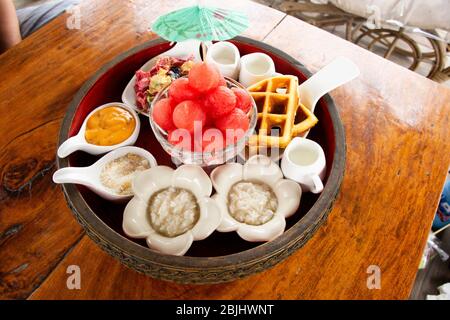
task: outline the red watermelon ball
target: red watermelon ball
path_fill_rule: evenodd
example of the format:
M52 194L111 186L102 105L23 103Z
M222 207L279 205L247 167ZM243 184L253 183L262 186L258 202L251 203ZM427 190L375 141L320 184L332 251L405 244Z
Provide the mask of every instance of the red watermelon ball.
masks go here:
M216 119L225 115L228 114L235 109L237 101L235 94L228 87L220 86L209 94L206 99L205 103L206 111L212 118Z
M220 81L221 75L219 71L215 65L204 63L206 62L202 62L194 65L189 72L188 78L190 87L196 90L201 93L205 93L218 87Z
M235 143L243 137L249 128L249 120L247 115L240 109L237 108L227 115L216 120L215 124L218 129L222 131L225 135L226 145L233 143Z
M173 101L169 98L165 98L156 102L153 108L152 115L153 119L159 127L166 131L169 131L175 128L172 118L173 109L172 104L173 106Z
M197 100L196 100L201 106L203 111L204 111L206 118L204 124L204 128L206 128L214 126L214 120L208 113L208 106L206 101L207 99L203 96L199 96L201 97Z
M235 87L231 89L235 95L237 100L236 107L244 111L244 113L248 113L250 110L252 106L253 102L252 103L252 98L249 93L245 90L240 88Z
M177 103L187 100L193 100L197 99L198 95L199 95L198 92L193 89L189 86L189 80L186 78L180 78L173 81L169 88L169 97L171 98Z
M206 115L202 108L201 104L196 101L188 100L180 103L175 107L173 114L173 122L177 128L181 129L185 129L192 133L197 123L202 129L206 121Z

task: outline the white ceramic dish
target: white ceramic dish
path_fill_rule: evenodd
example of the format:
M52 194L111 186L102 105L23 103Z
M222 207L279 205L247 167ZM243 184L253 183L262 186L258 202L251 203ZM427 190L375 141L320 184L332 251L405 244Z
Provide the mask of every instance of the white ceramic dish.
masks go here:
M283 156L281 164L281 168L285 177L301 184L303 192L311 192L316 194L322 192L324 187L322 180L323 181L326 171L326 160L324 152L321 146L314 141L304 138L297 137L292 140L285 150Z
M248 87L258 82L266 79L280 74L276 72L275 66L274 62L271 57L264 53L256 52L243 56L240 61L239 81L244 87Z
M360 75L360 71L357 65L349 59L345 57L338 57L320 70L299 86L299 92L300 102L311 111L314 112L317 103L321 97L335 89L351 81ZM302 137L306 137L306 134Z
M240 68L240 59L241 59L239 50L233 43L225 41L220 41L222 42L217 42L212 45L208 47L206 58L206 62L211 63L217 66L221 72L224 77L232 78L234 80L238 80Z
M283 175L280 168L266 156L252 156L244 165L236 163L225 164L213 170L211 174L211 179L216 192L213 196L219 207L223 218L221 223L217 229L220 232L231 232L235 231L241 238L247 241L254 242L270 241L278 237L284 232L286 225L286 219L295 213L299 207L302 191L300 187L297 183L290 180L283 179ZM275 212L272 218L263 224L257 225L252 225L238 221L229 213L228 200L229 193L232 187L237 183L242 181L255 182L260 182L265 184L271 188L277 199L278 204Z
M127 154L127 153L131 153L139 155L143 157L149 161L150 167L154 167L158 164L152 154L142 148L134 147L121 147L107 154L89 167L71 167L63 168L55 172L53 176L53 181L58 184L69 183L84 185L103 198L110 201L115 201L119 202L129 200L133 195L120 195L115 193L111 190L103 185L100 180L100 175L103 168L107 163Z
M194 62L201 62L200 48L201 42L197 40L187 40L189 41L178 42L169 50L153 58L143 65L139 70L147 72L152 69L158 59L163 56L169 56L179 58L186 58L192 55L194 56ZM138 108L136 102L136 95L134 87L136 82L136 77L135 74L127 85L122 95L122 101L126 104L131 106L136 111L146 116L149 116Z
M149 247L160 252L171 255L184 255L191 246L193 241L202 240L206 238L214 232L223 219L215 201L210 198L212 191L212 187L211 180L201 167L193 165L183 165L175 170L169 167L163 166L158 166L140 173L134 178L132 186L135 195L125 208L123 219L123 230L128 237L145 239ZM147 209L149 200L156 192L170 187L181 188L190 191L195 197L200 210L200 214L198 220L192 228L177 236L173 237L164 236L156 231L153 227L148 218Z
M132 107L122 103L112 102L101 106L93 110L85 119L77 135L70 138L60 145L57 152L58 157L64 158L76 151L83 151L94 155L98 155L103 154L118 148L125 146L133 145L136 141L138 137L140 130L140 121L139 117ZM127 110L134 117L136 125L134 130L130 137L125 140L122 143L110 146L100 146L88 143L85 138L85 134L87 122L90 117L97 111L112 106L120 107Z

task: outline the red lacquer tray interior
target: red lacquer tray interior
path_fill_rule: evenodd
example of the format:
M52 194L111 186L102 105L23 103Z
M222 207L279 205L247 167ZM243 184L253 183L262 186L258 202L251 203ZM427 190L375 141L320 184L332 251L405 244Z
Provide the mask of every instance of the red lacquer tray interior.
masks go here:
M94 109L103 104L111 102L120 102L122 93L135 71L153 57L169 49L169 43L163 43L145 49L129 56L108 70L93 84L79 104L72 122L69 135L73 136L78 132L86 116ZM215 232L205 240L195 242L185 256L198 256L204 257L221 256L240 252L260 245L260 243L252 243L244 241L235 233L223 233ZM113 230L129 240L146 247L145 240L137 240L126 237L122 230L122 216L125 205L117 204L106 201L84 187L78 186L80 193L88 205L97 216ZM320 122L311 131L308 138L318 142L324 149L327 161L327 179L332 165L335 143L332 123L326 102L323 98L316 108L315 113ZM241 55L257 52L264 52L273 58L277 72L298 76L300 84L308 77L302 71L300 65L286 59L273 52L254 45L237 41L232 41L240 50ZM141 115L141 132L135 145L145 149L152 153L160 165L168 165L174 167L169 157L158 143L150 127L148 118ZM304 193L301 200L301 204L296 214L287 220L287 230L301 219L313 205L319 196L309 193ZM82 152L76 152L69 157L70 166L78 167L92 165L99 157Z

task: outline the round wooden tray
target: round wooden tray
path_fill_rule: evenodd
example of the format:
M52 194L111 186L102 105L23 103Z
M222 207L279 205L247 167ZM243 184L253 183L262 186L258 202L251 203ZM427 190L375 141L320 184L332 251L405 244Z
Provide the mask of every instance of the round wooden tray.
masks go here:
M315 113L319 120L318 124L311 132L309 136L323 147L327 158L328 170L326 175L324 192L319 196L304 192L298 212L288 219L285 233L275 240L267 243L249 243L239 238L236 233L223 233L215 232L206 240L195 242L185 256L169 256L150 250L143 240L132 239L125 236L122 230L122 216L125 205L114 204L102 199L86 188L68 183L62 187L68 204L75 217L94 241L108 253L133 269L156 278L185 283L214 283L230 281L265 270L280 262L305 244L324 221L329 213L338 194L344 173L346 145L343 126L333 100L328 94L320 101ZM98 106L110 102L119 101L125 86L139 68L153 57L167 50L171 45L163 40L155 40L122 54L99 70L78 92L71 103L63 122L59 138L59 144L77 133L88 113ZM301 84L311 75L305 67L293 58L277 49L260 42L243 37L237 37L231 41L239 48L241 55L256 52L263 52L273 57L278 73L297 75ZM173 166L169 156L163 150L156 140L146 117L141 116L141 132L136 145L150 151L160 164ZM88 166L99 158L77 151L68 158L57 160L58 169L69 166Z

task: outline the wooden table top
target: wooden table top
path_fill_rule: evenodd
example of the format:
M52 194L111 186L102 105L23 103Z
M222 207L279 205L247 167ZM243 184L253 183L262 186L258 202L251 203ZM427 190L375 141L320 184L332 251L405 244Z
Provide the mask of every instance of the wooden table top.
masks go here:
M337 56L349 56L362 70L360 78L332 92L345 126L347 141L347 165L341 192L327 221L306 245L285 261L268 271L231 283L215 285L182 285L155 280L132 271L101 250L88 238L72 216L59 187L52 183L58 132L68 104L82 84L103 65L119 54L152 38L150 33L140 33L134 18L141 13L121 0L90 0L81 5L81 30L66 29L66 20L74 17L66 14L58 18L0 57L0 124L1 132L0 149L1 186L0 193L0 298L58 299L115 298L150 299L174 298L201 299L375 299L408 298L410 293L448 168L450 97L450 90L323 31L285 14L252 2L228 1L230 7L239 8L249 13L252 26L244 35L260 40L285 51L303 63L312 71L316 71ZM81 270L81 290L69 290L66 285L68 265L78 265ZM371 265L379 266L381 273L381 289L367 289L368 269ZM177 1L159 1L145 15L151 19L175 7Z

